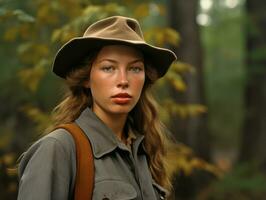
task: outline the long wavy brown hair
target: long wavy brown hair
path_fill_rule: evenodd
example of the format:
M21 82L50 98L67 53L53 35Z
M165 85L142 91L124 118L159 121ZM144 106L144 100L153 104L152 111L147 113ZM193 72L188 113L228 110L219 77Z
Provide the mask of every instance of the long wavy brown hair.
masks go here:
M136 131L145 135L144 144L148 157L148 163L153 179L159 184L169 190L171 189L171 185L170 178L167 173L165 163L166 151L165 144L169 141L165 134L165 129L158 116L156 103L151 92L151 87L158 78L156 70L151 67L151 64L145 60L145 82L139 101L129 114L127 122ZM88 80L92 63L99 51L98 49L88 57L81 63L77 65L74 70L69 73L66 78L67 88L68 89L63 100L54 108L52 116L52 125L47 130L48 132L54 129L60 124L73 122L81 113L86 107L92 107L92 96L90 90L84 87L84 83Z

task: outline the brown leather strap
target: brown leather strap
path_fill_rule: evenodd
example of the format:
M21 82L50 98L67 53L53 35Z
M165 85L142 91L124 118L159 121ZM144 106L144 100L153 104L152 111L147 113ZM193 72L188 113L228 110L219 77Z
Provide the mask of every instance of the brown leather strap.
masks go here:
M75 192L75 200L87 200L92 199L93 188L94 184L94 163L91 145L89 140L86 136L82 130L78 125L74 123L69 123L71 124L63 124L58 126L57 128L61 128L65 129L71 134L74 139L76 148L76 171Z

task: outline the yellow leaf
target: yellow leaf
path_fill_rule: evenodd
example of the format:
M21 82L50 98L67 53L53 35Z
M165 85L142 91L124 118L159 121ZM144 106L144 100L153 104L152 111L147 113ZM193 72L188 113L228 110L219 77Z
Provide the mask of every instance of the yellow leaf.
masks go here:
M14 164L15 159L15 155L12 153L7 153L9 154L5 154L2 158L2 159L5 164L5 165L10 166L13 164Z
M180 38L179 34L173 29L166 27L154 27L149 29L144 32L144 36L146 40L158 46L163 46L167 44L170 44L176 46L178 45Z
M196 72L195 67L187 63L181 62L174 62L171 66L171 70L172 70L177 73L184 73L188 72L190 73L194 73Z
M55 12L50 4L45 2L46 3L42 3L39 7L37 12L37 16L38 22L42 23L43 24L55 24L59 21L57 13Z
M177 91L184 92L187 88L186 84L183 79L179 74L174 72L173 70L168 70L170 71L166 74L165 79L169 81L174 87Z
M35 92L37 89L41 79L45 73L45 68L43 66L39 65L38 65L33 68L31 68L23 69L18 72L18 77L19 75L20 80L31 92Z
M18 28L16 27L10 27L10 28L6 30L4 34L3 39L9 42L11 42L15 40L18 34Z
M199 104L192 104L187 106L188 112L190 115L191 116L197 116L203 113L206 113L207 111L207 107Z
M153 43L151 42L152 40L152 36L151 32L147 31L143 32L143 33L145 40L149 42L149 43Z
M84 7L84 6L80 1L72 0L57 0L59 1L54 1L52 2L56 5L53 6L57 8L55 9L62 11L68 16L73 19L74 18L78 16L79 16L82 11Z
M145 3L144 3L137 5L137 6L134 11L134 16L136 16L138 18L143 18L147 16L149 16L149 4Z
M166 100L162 102L162 106L171 114L177 115L182 118L186 118L190 116L197 116L207 112L207 107L203 105L199 104L181 104L174 102L171 100Z
M187 88L185 83L180 79L175 79L177 80L172 81L172 83L174 86L176 90L184 92Z
M82 15L84 15L88 16L96 13L100 11L101 7L100 6L90 5L88 6L83 10Z
M66 30L68 31L65 31L61 34L62 38L61 36L61 41L64 42L68 41L74 37L76 36L76 32L75 32L71 30Z
M38 108L31 105L24 105L24 106L20 108L27 116L37 124L37 128L39 131L43 131L48 125L51 121L51 119L50 115L42 111Z
M21 38L26 39L30 38L32 35L32 31L34 31L30 28L29 24L24 24L22 25L21 25L19 30Z
M166 10L165 6L161 4L157 4L157 5L159 9L159 14L163 16L165 16L166 12Z
M41 59L49 54L49 49L48 45L50 44L41 44L29 43L25 43L21 45L20 45L18 49L19 56L22 62L33 65L34 64L37 62L39 62Z
M103 8L103 11L107 13L107 14L111 14L111 15L119 13L123 13L124 11L124 7L121 6L116 3L110 3L106 4Z
M194 153L191 148L181 143L168 143L167 146L168 151L167 154L165 162L166 162L166 169L168 173L170 176L174 174L179 173L181 172L187 176L189 176L196 170L202 170L210 173L218 177L222 176L222 171L216 166L213 164L209 163L202 159L194 155Z
M61 40L60 39L61 33L62 35L62 30L61 29L57 29L52 32L51 41L53 42Z
M171 28L166 28L165 27L164 32L166 43L168 43L174 46L178 46L178 45L180 41L180 37L179 33L175 30Z
M158 31L156 35L156 41L155 41L158 46L164 46L165 41L164 34L162 31Z
M0 149L4 149L9 146L13 139L14 135L14 134L11 130L7 129L1 129L0 140Z

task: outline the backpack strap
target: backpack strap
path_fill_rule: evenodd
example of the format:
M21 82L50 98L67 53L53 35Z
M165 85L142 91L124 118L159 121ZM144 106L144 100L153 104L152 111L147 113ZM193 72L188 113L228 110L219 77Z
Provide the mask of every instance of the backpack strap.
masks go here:
M86 136L85 134L79 126L75 123L71 123L67 124L63 124L58 126L57 128L62 128L67 130L72 136L75 142L76 150L76 171L75 192L75 200L79 200L92 199L93 190L94 182L94 159L93 157L91 145L89 140Z

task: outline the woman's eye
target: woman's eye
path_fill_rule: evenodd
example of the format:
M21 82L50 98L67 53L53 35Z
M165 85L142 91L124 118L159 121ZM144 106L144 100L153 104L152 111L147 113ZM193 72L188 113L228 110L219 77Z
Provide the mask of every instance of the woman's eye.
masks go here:
M130 70L131 71L135 72L133 73L138 73L142 71L144 69L141 67L135 66L137 67L131 67Z
M105 66L101 68L102 71L107 72L111 72L115 69L114 68L113 66Z

